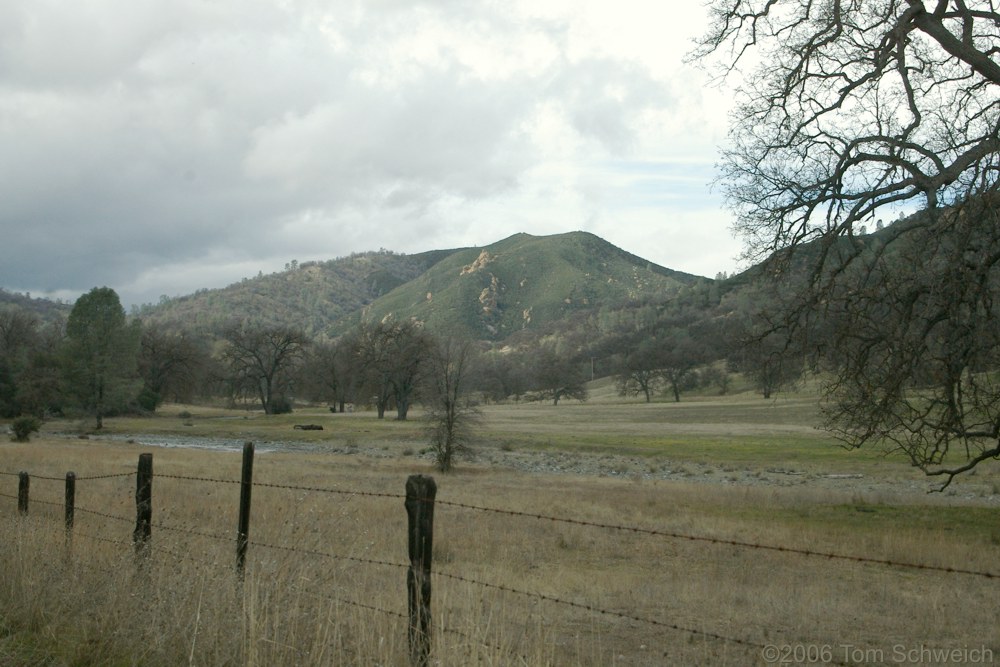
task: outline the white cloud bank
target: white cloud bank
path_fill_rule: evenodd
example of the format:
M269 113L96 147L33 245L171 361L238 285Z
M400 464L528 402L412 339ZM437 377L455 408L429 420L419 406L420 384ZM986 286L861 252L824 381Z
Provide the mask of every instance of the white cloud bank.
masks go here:
M279 269L290 259L319 260L380 247L406 252L489 243L520 231L542 235L584 229L664 266L706 275L733 269L738 249L719 199L709 192L716 147L724 134L726 98L680 59L704 27L701 9L634 1L467 2L238 0L95 0L68 4L51 0L6 0L0 14L0 287L69 296L99 284L114 287L128 304L152 300Z

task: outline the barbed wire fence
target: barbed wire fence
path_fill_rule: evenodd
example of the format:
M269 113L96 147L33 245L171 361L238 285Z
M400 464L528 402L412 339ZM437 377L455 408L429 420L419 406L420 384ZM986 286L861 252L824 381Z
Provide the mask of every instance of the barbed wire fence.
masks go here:
M433 568L433 515L435 506L483 515L498 515L518 519L632 534L640 537L771 552L810 558L996 580L1000 573L963 567L946 566L756 542L590 520L437 499L434 479L416 474L407 479L406 494L253 481L253 444L245 443L241 480L152 472L152 454L141 454L137 471L81 476L69 472L63 477L0 470L0 477L17 478L17 495L0 491L0 498L16 501L19 515L28 516L33 505L63 510L68 555L75 537L134 550L139 568L153 551L153 530L200 538L234 547L234 570L242 579L249 547L356 566L372 566L407 572L407 612L341 596L325 595L312 588L304 593L406 622L411 664L422 666L429 664L431 652L431 580L449 581L487 591L494 591L603 617L609 617L706 640L760 651L773 646L773 640L731 636L724 632L698 628L674 620L653 617L511 585ZM267 489L353 498L401 500L407 510L408 563L250 538L252 489ZM235 536L152 520L152 482L154 478L218 486L240 486L238 523ZM77 483L135 478L135 517L79 506L75 503ZM131 541L79 531L75 527L77 513L133 527ZM65 483L64 503L30 497L30 480ZM503 651L504 646L455 628L442 627L438 630L471 641L485 642L492 650ZM197 564L203 561L189 554L157 546L169 556Z

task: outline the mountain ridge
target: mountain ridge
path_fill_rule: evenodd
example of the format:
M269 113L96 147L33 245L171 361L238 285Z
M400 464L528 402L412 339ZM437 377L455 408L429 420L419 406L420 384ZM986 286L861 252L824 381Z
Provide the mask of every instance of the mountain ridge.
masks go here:
M345 322L348 327L364 317L378 320L390 315L417 318L430 328L478 339L498 340L536 324L547 324L579 311L675 290L704 278L665 268L627 252L588 232L575 232L543 236L519 233L485 246L459 250L442 259L417 278L396 288L368 305Z
M359 253L331 260L288 264L285 271L243 279L224 287L203 290L132 309L145 322L170 330L183 330L214 338L236 321L248 319L267 324L292 324L314 337L332 337L345 332L364 317L381 318L390 315L421 320L430 328L478 339L497 341L525 329L547 326L573 314L607 305L667 294L705 278L667 268L634 255L589 232L576 231L552 235L518 233L485 246L433 250L410 255L384 250ZM34 300L21 299L21 306L31 308Z

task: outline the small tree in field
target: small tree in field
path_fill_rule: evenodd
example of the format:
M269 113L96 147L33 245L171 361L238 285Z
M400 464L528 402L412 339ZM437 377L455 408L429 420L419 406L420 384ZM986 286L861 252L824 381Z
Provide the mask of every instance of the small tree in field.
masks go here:
M551 398L554 405L558 405L559 401L564 398L571 398L584 401L588 398L588 392L586 384L586 377L582 364L567 355L558 353L553 346L544 346L537 351L534 361L534 383L540 399L545 400Z
M654 339L649 338L639 343L634 349L626 352L615 382L620 396L637 395L642 394L648 404L663 382L663 377L659 370L659 347Z
M466 396L470 378L472 344L467 341L456 341L449 339L440 343L429 359L430 370L429 375L429 415L431 444L435 455L435 463L439 471L446 472L452 468L456 456L466 451L473 434L473 428L479 422L480 414L477 408L469 402Z

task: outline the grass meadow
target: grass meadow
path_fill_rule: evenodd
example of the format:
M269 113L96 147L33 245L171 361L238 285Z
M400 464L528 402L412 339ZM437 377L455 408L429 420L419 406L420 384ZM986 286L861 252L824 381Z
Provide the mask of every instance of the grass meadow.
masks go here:
M154 417L107 420L103 435L80 439L80 422L49 422L30 443L0 443L0 665L407 665L406 518L401 497L408 474L433 474L438 484L434 545L432 665L683 665L803 664L984 664L1000 656L1000 580L974 575L732 545L732 541L1000 574L1000 476L995 466L958 481L945 494L927 494L933 485L891 454L845 451L816 428L816 397L800 393L769 401L745 393L729 397L696 396L679 404L625 402L600 382L587 403L486 406L476 459L445 475L433 472L418 414L410 422L377 421L371 412L334 415L317 408L279 416L194 406L166 406ZM249 556L243 581L234 572L240 465L239 452L137 444L137 434L255 441L261 449L289 442L309 445L300 452L257 452ZM138 567L131 546L138 453L154 453L152 546L148 560ZM613 460L610 474L552 473L503 466L503 456L528 459L557 454L564 460ZM62 530L63 475L77 474L75 527L70 541ZM29 515L18 516L16 471L32 473ZM295 423L320 423L324 431L293 430ZM641 528L639 532L589 524Z

